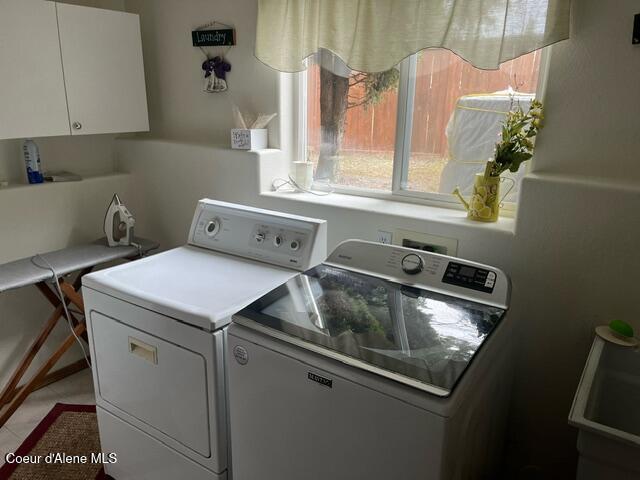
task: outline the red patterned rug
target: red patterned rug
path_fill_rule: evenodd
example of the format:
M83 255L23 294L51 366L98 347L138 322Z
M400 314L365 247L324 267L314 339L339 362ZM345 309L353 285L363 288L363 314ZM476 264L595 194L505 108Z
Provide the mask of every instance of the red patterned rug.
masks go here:
M92 454L101 453L95 405L72 405L57 403L15 452L13 457L0 468L0 480L102 480L110 478L104 474L102 464L98 461L92 462ZM16 458L28 456L35 463L17 463Z

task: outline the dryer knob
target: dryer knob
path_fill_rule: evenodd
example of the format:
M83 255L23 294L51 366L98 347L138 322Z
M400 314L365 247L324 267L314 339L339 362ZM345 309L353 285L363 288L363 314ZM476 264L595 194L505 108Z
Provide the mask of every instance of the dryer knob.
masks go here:
M207 236L211 237L215 237L218 233L220 229L221 223L219 219L218 218L214 218L207 223L205 227L205 231Z
M297 251L299 250L301 246L301 242L298 240L294 240L290 242L289 248L293 251Z
M401 266L403 271L408 274L413 275L422 272L424 267L424 263L422 259L419 255L415 254L409 254L402 258Z

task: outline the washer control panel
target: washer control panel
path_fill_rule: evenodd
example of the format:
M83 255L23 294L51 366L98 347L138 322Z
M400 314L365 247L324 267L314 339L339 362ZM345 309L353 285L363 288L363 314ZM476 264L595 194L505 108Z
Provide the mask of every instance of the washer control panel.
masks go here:
M445 284L446 283L476 290L483 292L490 293L493 291L496 280L496 273L490 270L451 261L448 264L442 280Z
M201 200L196 209L189 237L189 243L196 246L253 259L298 270L305 270L323 261L326 256L326 225L325 221L211 200Z
M417 288L422 288L475 301L505 308L508 304L510 288L509 280L505 273L496 268L478 263L444 255L397 246L357 240L348 240L337 246L325 263L387 279L394 282Z

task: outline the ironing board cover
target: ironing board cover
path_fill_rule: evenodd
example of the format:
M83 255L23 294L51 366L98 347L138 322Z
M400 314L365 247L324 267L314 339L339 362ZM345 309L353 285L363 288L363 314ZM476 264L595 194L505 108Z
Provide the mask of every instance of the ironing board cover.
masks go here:
M151 240L136 237L135 242L141 247L128 246L109 247L105 237L92 243L74 246L48 253L40 254L55 270L60 275L65 275L86 268L125 258L137 257L141 251L145 253L158 248L159 244ZM52 279L52 273L44 262L32 256L0 265L0 292L19 288L35 284L44 281Z

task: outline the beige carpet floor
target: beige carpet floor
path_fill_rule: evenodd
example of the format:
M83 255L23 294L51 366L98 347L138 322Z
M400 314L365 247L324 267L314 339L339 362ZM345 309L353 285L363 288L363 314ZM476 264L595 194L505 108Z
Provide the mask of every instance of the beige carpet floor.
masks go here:
M37 463L25 463L19 464L7 462L0 470L0 480L89 480L105 478L101 462L92 462L91 455L101 452L95 406L57 404L15 452L16 456L26 456L36 459ZM56 457L56 453L74 457L73 461L67 462L61 460L60 456ZM86 458L86 464L79 461Z

